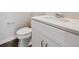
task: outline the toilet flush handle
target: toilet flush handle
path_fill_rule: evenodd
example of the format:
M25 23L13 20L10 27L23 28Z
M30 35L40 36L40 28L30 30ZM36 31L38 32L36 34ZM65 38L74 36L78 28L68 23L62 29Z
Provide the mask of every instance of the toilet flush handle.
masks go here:
M15 24L15 22L9 22L6 24L10 25L11 24Z

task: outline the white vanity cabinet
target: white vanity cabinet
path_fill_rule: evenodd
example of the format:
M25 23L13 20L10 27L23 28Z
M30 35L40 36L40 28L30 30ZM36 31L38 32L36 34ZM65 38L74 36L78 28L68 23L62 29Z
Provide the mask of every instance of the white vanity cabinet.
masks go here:
M32 35L32 43L33 47L79 47L79 36L66 31L59 29L49 25L45 24L45 23L34 20L32 20L32 32L33 30Z
M61 46L56 43L56 42L49 40L51 38L47 37L45 36L47 35L43 35L41 30L40 32L39 29L40 31L39 27L38 22L34 21L32 21L32 27L33 25L32 30L33 30L32 35L32 46L35 47L57 47ZM38 28L38 29L37 30L37 28Z

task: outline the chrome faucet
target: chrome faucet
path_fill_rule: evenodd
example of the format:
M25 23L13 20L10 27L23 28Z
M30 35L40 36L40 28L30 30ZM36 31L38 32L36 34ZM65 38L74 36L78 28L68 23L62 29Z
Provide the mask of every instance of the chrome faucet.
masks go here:
M60 13L56 13L55 16L58 18L64 18L64 15Z

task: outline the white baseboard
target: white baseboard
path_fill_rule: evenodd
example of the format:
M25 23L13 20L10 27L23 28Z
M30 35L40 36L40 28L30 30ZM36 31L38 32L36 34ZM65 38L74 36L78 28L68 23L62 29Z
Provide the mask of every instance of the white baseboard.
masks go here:
M12 37L12 38L5 39L0 41L0 45L6 43L15 39L16 39L16 37Z

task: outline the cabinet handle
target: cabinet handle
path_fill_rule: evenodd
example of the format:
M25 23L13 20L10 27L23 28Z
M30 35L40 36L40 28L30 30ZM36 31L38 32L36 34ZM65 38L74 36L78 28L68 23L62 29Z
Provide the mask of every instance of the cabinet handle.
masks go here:
M41 47L43 47L43 44L44 40L42 40L41 43Z
M45 47L48 47L48 43L47 44L46 42Z

